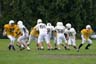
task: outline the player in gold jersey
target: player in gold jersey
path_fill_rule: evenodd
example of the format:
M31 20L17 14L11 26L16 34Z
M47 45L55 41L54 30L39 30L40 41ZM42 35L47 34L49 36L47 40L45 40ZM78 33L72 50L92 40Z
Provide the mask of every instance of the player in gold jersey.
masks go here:
M85 49L89 49L89 47L92 43L92 40L89 38L90 36L93 32L93 30L92 30L90 25L88 25L87 24L86 29L82 29L81 32L82 43L80 44L77 50L78 52L79 50L87 40L88 44L85 48Z
M37 44L38 38L39 32L36 30L35 25L31 30L30 32L29 39L27 43L29 45L30 44L32 40L36 40L35 41ZM38 46L39 45L37 45L37 46Z
M18 41L18 39L22 34L18 26L17 26L15 30L14 31L15 33L15 37ZM21 47L21 45L17 40L17 44L16 45L20 47Z
M15 39L15 35L14 30L16 29L17 25L13 24L15 23L14 20L10 20L9 23L10 24L5 24L4 27L3 35L8 37L10 39L10 43L8 47L9 49L10 51L12 47L13 50L15 50L14 43Z
M17 27L19 26L17 26L14 32L15 32L15 37L17 38L22 35L22 34L19 28Z

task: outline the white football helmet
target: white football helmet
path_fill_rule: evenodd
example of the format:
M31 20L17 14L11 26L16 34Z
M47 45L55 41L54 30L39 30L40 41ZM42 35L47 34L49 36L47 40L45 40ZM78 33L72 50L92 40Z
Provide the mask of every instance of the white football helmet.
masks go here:
M11 24L15 23L14 20L10 20L9 22L10 26Z
M38 19L37 22L37 24L42 23L42 19Z
M67 28L71 28L71 24L69 23L67 23L66 26Z
M72 28L71 27L70 32L74 33L76 31L74 30L76 29Z
M47 26L51 26L51 23L47 23Z
M55 25L59 26L63 26L63 23L61 22L57 22L57 24Z
M23 25L23 22L22 21L18 21L17 24L18 25Z
M91 29L91 25L86 25L86 29Z

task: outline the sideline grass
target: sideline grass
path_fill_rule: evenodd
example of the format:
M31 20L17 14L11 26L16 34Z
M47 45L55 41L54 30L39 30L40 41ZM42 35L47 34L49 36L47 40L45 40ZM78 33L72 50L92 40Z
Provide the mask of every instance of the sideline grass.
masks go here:
M60 50L48 51L46 48L44 51L40 50L38 51L36 48L36 46L34 42L32 42L31 47L30 45L31 51L23 50L24 51L19 51L18 47L14 46L16 47L16 51L9 51L7 47L8 45L9 40L7 39L0 39L0 64L96 64L96 40L93 40L93 44L90 48L89 50L85 50L84 47L88 44L86 44L81 48L80 52L76 52L76 49L75 51L73 47L70 51L64 50L65 49ZM82 40L77 40L77 47L78 45L81 41ZM47 45L45 44L44 44L45 46Z

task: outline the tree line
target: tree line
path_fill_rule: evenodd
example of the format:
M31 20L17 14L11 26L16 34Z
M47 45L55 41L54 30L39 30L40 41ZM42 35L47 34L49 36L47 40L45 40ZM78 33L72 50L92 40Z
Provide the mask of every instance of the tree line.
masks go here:
M71 23L73 27L75 27L78 33L79 32L80 32L81 29L85 27L85 25L89 24L92 25L93 29L95 27L96 21L96 0L0 0L0 30L1 28L0 32L2 32L3 28L2 30L4 24L9 22L10 19L12 19L16 21L17 22L18 20L22 20L24 23L28 28L29 29L36 24L37 21L35 21L39 18L41 18L42 19L44 23L51 22L55 27L55 24L59 21L64 23L64 25L67 23Z

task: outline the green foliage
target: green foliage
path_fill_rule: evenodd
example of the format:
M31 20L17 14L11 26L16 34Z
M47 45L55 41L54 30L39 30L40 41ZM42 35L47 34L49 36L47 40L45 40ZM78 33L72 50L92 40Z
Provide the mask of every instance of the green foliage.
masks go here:
M96 22L96 0L0 0L1 11L0 22L1 22L0 25L1 27L11 19L15 20L17 22L19 20L25 21L23 22L27 25L28 29L29 29L36 24L36 20L39 18L43 19L43 20L45 23L50 22L55 26L56 22L59 21L63 22L64 24L64 25L69 22L72 23L73 27L75 27L78 32L79 32L81 28L85 27L86 24L91 24L93 28L95 26Z

